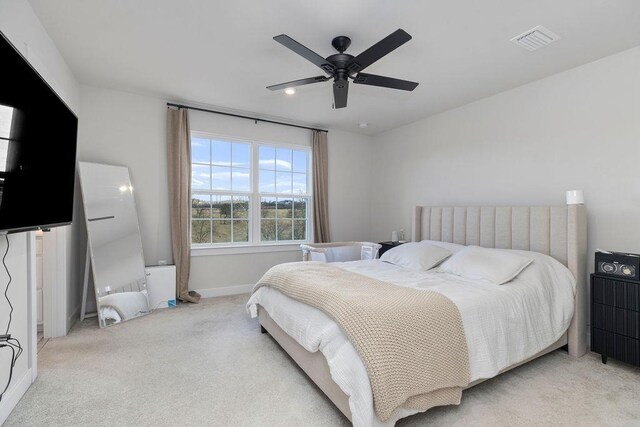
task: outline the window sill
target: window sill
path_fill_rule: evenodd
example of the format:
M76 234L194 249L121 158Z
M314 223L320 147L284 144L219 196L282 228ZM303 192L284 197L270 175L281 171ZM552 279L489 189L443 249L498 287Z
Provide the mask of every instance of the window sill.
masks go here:
M192 247L190 251L191 257L209 256L216 255L246 254L259 253L288 252L301 252L300 245L309 243L308 242L300 242L296 243L276 244L248 245L236 246L199 247Z

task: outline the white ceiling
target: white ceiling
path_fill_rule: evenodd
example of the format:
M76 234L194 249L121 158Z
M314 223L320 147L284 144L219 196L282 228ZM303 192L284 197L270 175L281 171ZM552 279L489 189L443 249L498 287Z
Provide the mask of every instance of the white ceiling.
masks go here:
M322 126L372 134L387 130L562 71L640 44L640 0L403 0L324 0L320 1L272 0L29 0L35 11L79 80L87 84L160 95L170 100L195 102ZM323 74L318 68L272 40L273 36L285 33L323 56L335 53L330 43L334 36L347 35L353 40L347 53L357 54L400 27L413 36L412 40L368 68L365 72L421 82L413 93L351 84L347 109L332 110L331 81L298 88L297 95L289 96L264 89L269 85ZM562 39L538 51L528 52L508 40L537 25L545 25ZM357 128L359 122L371 123L367 129Z

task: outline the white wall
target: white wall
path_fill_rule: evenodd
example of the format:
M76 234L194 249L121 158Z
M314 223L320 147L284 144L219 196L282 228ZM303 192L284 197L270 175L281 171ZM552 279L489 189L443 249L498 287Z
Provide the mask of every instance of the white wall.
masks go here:
M62 57L26 0L1 0L0 5L0 29L5 35L27 59L77 115L79 104L79 85ZM13 278L9 292L9 296L14 307L12 327L10 333L21 341L25 351L16 365L11 387L0 404L0 425L25 390L24 385L32 382L27 362L31 345L28 339L27 323L28 303L26 290L30 287L28 270L35 260L35 252L27 250L28 233L10 235L11 243L7 264ZM4 387L8 372L5 356L7 350L2 350L0 362L0 384ZM0 303L0 329L4 332L8 319L8 310L4 298ZM6 273L0 269L0 280L3 290L6 283ZM0 252L4 253L6 249L4 238L0 238ZM69 233L67 226L62 233Z
M135 191L146 263L151 266L161 260L171 260L166 161L166 100L102 88L82 86L81 97L82 119L80 123L78 160L123 165L129 167ZM333 240L368 240L370 227L369 200L369 166L371 159L371 138L346 132L329 130L329 206ZM230 255L213 255L192 257L190 289L223 288L254 283L270 267L278 263L298 260L302 257L298 249L293 251ZM265 140L295 144L310 145L310 131L212 114L202 112L190 111L191 129L255 140ZM75 243L78 256L84 256L84 228ZM83 219L80 204L75 217Z
M590 260L596 248L640 252L640 175L638 169L640 154L640 48L638 47L423 120L376 136L373 168L378 171L374 180L372 234L379 239L386 238L391 230L403 226L409 231L412 206L417 204L434 205L458 205L565 204L565 190L584 189L588 214Z
M328 136L329 178L329 216L331 241L369 241L373 238L370 233L371 220L372 216L370 207L371 195L374 194L371 181L372 172L371 168L372 158L372 137L336 130L332 130Z

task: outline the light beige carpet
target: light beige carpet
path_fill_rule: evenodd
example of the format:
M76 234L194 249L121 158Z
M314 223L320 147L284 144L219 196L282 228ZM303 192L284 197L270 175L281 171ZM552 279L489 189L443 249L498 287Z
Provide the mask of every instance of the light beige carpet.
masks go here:
M347 421L268 335L261 334L256 320L250 319L244 308L247 295L203 300L200 305L184 305L174 309L156 311L151 315L99 331L94 318L75 326L67 337L50 340L39 353L39 376L6 422L6 426L34 426L119 425L320 426L349 425ZM546 356L466 391L461 406L440 408L402 420L399 425L461 426L640 425L640 370L612 361L604 366L596 354L574 360L561 350Z

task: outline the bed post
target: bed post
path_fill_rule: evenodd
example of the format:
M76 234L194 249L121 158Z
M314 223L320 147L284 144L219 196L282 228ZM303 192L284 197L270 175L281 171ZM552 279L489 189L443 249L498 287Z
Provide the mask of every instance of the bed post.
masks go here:
M569 269L574 275L576 279L576 289L574 314L568 332L568 348L570 356L579 357L583 355L587 352L587 314L588 292L587 263L587 226L586 209L584 205L581 204L577 205L568 205L567 232L567 239L568 243L567 252L567 265Z

